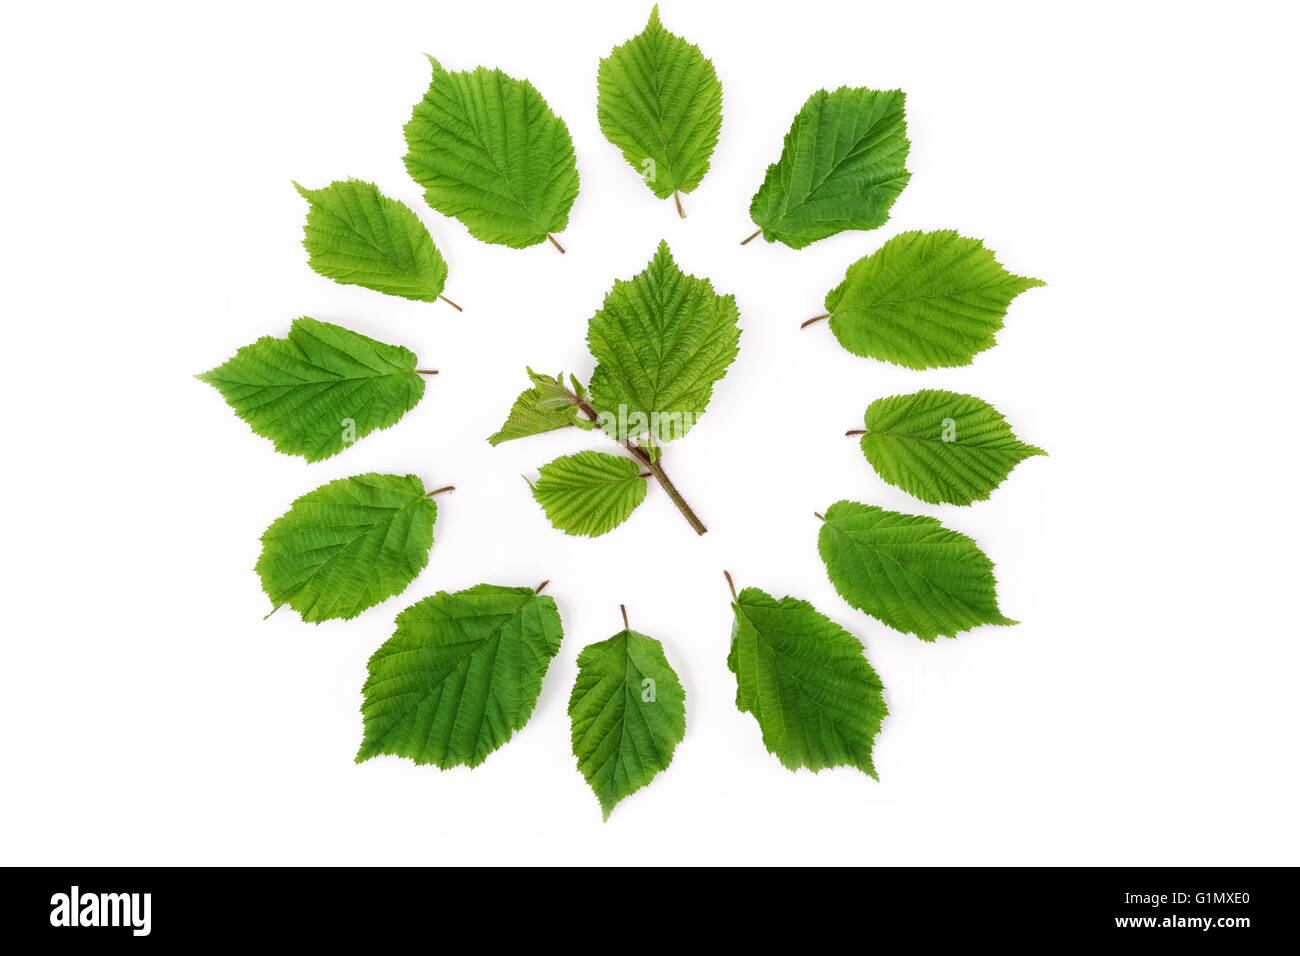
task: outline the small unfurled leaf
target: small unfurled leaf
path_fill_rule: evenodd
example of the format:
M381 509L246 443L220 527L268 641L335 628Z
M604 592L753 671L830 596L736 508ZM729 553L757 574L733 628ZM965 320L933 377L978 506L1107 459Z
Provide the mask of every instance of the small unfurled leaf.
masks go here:
M644 31L621 45L600 62L598 74L598 118L602 133L623 155L657 197L664 200L678 192L689 193L701 182L720 133L722 88L711 62L694 45L662 28L656 5Z
M923 390L913 394L877 399L865 412L866 433L860 438L864 455L882 479L927 502L964 505L987 498L1021 460L1047 452L1018 440L1003 416L990 405L977 397L940 390Z
M343 284L354 284L383 293L419 301L435 302L443 292L449 269L421 220L407 205L384 195L372 184L349 178L315 191L293 184L309 204L303 243L309 254L309 266L319 274Z
M969 365L975 354L993 346L1010 302L1025 289L1045 285L1041 280L1014 275L1006 271L980 240L964 238L951 229L931 232L907 231L887 241L880 249L849 266L844 280L827 294L825 301L831 329L844 348L857 355L875 358L915 369Z
M644 499L647 492L646 480L640 476L640 466L630 458L592 451L583 451L556 459L541 467L538 480L532 484L533 494L554 527L572 535L595 537L608 532L623 522Z
M421 399L426 385L416 370L416 355L404 347L385 344L339 326L305 317L295 320L284 340L268 336L238 350L234 358L197 378L215 387L240 418L257 434L272 440L278 451L316 461L330 457L371 432L394 424Z
M850 501L838 501L826 511L817 546L833 586L848 603L895 629L931 641L940 636L954 637L959 633L983 624L1012 625L1019 623L1004 616L998 608L993 564L971 538L946 528L934 518L904 514Z
M788 596L778 601L760 589L745 588L733 603L734 618L728 666L737 678L736 708L753 714L760 727L765 747L790 771L804 766L815 772L832 766L851 765L876 779L872 758L872 744L887 713L881 681L867 660L858 639L805 602Z
M616 280L602 307L589 322L588 345L598 364L590 380L592 403L601 416L602 427L618 440L648 435L653 442L665 442L683 436L706 410L714 387L737 355L740 333L737 322L739 315L733 295L716 295L710 281L683 274L676 265L666 242L662 242L646 269L629 281Z
M578 424L577 407L572 394L565 388L561 376L553 377L538 373L529 368L527 372L533 386L520 394L515 401L506 420L498 431L487 439L493 447L503 442L538 434Z
M428 562L437 508L418 476L370 473L332 481L298 498L262 535L263 550L256 566L263 588L276 607L288 604L308 622L352 618L364 610L403 591Z
M563 382L563 373L553 377L534 373L528 369L531 378L534 383L534 391L536 395L536 408L547 411L568 410L576 408L575 396Z
M433 74L429 89L404 128L408 151L404 159L408 172L425 190L426 202L437 211L460 220L477 239L521 249L541 242L567 227L569 212L578 193L579 181L570 133L530 82L516 80L497 70L480 67L470 72L447 72L430 56Z
M781 241L795 250L842 231L875 229L887 221L892 205L911 177L905 166L910 145L906 132L903 92L841 87L833 92L819 90L809 98L794 119L778 162L769 166L763 184L753 198L749 213L767 241Z
M371 657L363 690L364 737L355 760L359 763L382 753L410 758L417 764L434 764L443 769L462 764L474 768L526 724L534 709L549 664L561 645L562 625L554 600L529 589L482 584L454 593L439 591L399 613L394 634Z
M605 819L619 801L651 782L654 776L668 767L677 745L685 734L685 693L659 642L627 628L610 639L587 646L578 657L578 675L567 707L572 723L572 748L580 770L598 799Z

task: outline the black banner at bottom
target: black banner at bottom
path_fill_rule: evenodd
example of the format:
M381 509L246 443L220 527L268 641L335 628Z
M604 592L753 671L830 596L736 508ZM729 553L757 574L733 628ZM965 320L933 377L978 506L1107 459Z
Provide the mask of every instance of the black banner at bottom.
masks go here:
M686 946L688 928L700 921L736 940L758 937L770 946L799 939L801 949L825 944L828 933L861 932L863 944L881 930L914 942L1105 940L1232 946L1285 941L1293 936L1294 869L1161 868L923 869L730 870L727 875L572 869L552 876L488 869L462 873L434 869L11 868L3 906L6 926L87 944L149 945L149 941L340 943L365 939L380 943L391 930L409 943L413 932L432 947L447 943L446 930L455 927L457 945L464 945L466 934L481 933L483 943L498 946L513 935L527 945L558 944L598 929L617 945Z

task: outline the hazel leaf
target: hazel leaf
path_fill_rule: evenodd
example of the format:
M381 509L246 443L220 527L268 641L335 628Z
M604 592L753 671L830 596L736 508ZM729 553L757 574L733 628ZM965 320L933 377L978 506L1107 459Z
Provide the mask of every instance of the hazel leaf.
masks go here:
M987 498L1017 464L1029 457L1048 454L1040 448L1020 442L1001 413L978 397L941 390L922 390L912 394L877 399L867 408L861 446L865 457L883 480L926 502L965 505Z
M263 588L276 608L288 604L308 622L353 618L366 609L402 592L427 564L437 509L418 476L369 473L332 481L296 499L287 512L270 525L261 537L263 548L256 566Z
M233 410L259 435L271 440L280 453L300 456L311 462L331 457L371 432L391 426L418 403L426 387L414 353L404 347L386 344L342 327L306 317L295 319L285 339L267 336L239 349L229 361L196 377L217 389Z
M764 181L751 202L750 215L766 241L779 241L796 250L845 230L870 230L886 223L895 200L911 177L905 166L910 147L904 114L905 94L899 90L887 91L842 87L830 92L819 90L808 99L793 120L778 161L768 167Z
M578 657L578 673L569 702L572 747L580 771L596 795L606 820L617 803L646 785L670 764L675 748L685 735L685 692L659 641L627 628L607 640L587 646Z
M753 715L760 726L764 746L791 771L803 766L815 772L834 766L853 766L876 779L872 756L873 741L887 713L881 681L867 660L858 639L806 602L789 596L779 600L752 586L741 591L732 604L734 616L728 666L737 680L736 707Z
M631 458L593 451L584 451L554 459L540 469L538 480L532 484L533 495L554 527L571 535L595 537L607 533L625 521L646 496L648 483L641 476L639 464Z
M481 584L452 594L441 590L399 613L394 634L370 658L363 694L364 736L355 761L360 763L382 753L444 768L459 765L476 767L527 723L536 705L550 661L560 649L562 625L554 600L531 589Z
M849 604L898 631L932 642L939 636L953 637L982 624L1011 625L1018 623L1002 614L998 606L993 564L971 538L947 528L934 518L900 513L851 501L838 501L826 511L818 539L818 549L834 587Z
M474 237L484 241L519 249L538 244L564 229L580 184L569 130L529 81L515 79L498 70L480 67L468 72L448 72L431 56L432 83L404 128L408 151L403 160L411 177L424 188L427 203L442 214L459 219Z
M993 346L1011 301L1024 290L1046 284L1041 281L1007 272L980 240L962 237L952 230L903 232L887 241L880 249L849 266L844 280L826 295L825 304L831 330L844 348L857 355L874 358L915 369L969 365L977 353Z
M357 285L376 291L413 300L432 302L442 297L448 273L447 265L422 221L408 206L383 194L371 183L353 179L333 182L323 189L310 190L296 183L295 188L309 203L303 243L309 255L309 266L319 274L340 283Z
M644 31L616 48L599 64L597 114L602 133L619 151L657 197L663 199L694 190L707 172L721 127L722 88L712 63L692 44L663 28L656 4Z

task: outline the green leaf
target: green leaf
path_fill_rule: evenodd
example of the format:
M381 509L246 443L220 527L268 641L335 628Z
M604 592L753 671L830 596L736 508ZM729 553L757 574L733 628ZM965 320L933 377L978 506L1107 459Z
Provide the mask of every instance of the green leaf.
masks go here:
M539 478L532 486L533 494L554 527L572 535L595 537L606 533L622 523L645 498L647 485L636 462L630 458L592 451L583 451L555 459L541 468Z
M399 613L394 634L371 657L363 693L364 736L355 761L359 763L382 753L410 758L417 764L434 764L443 769L458 765L476 766L526 724L534 709L549 664L561 645L562 625L554 600L529 588L512 588L482 584L452 594L441 590Z
M931 641L940 635L949 637L983 624L1014 625L998 608L992 563L971 538L948 529L934 518L899 513L850 501L838 501L826 512L817 545L833 586L848 603L895 629Z
M401 592L427 564L437 508L418 476L369 473L333 481L298 498L262 535L263 550L255 568L276 609L287 603L309 622L353 618L362 611Z
M322 189L310 190L294 182L295 188L309 203L303 243L309 255L309 266L319 274L343 284L351 284L412 300L434 302L443 294L448 268L421 220L407 205L384 195L371 183L351 179L334 182Z
M480 67L470 72L449 73L431 56L433 75L429 89L404 128L408 151L403 160L411 177L425 189L426 200L433 209L460 220L477 239L521 249L541 242L567 227L569 212L578 193L579 182L572 142L567 128L530 83L511 78L499 70Z
M618 802L651 782L654 776L669 766L675 748L685 735L685 693L659 641L626 628L610 639L587 646L578 657L578 675L567 707L572 723L572 747L578 766L600 803L605 820Z
M876 779L871 747L887 712L881 681L867 660L858 639L805 602L788 596L778 601L758 588L745 588L733 603L734 618L728 666L737 678L736 708L753 714L760 727L765 747L791 771L804 766L815 772L832 766L854 766Z
M503 442L547 432L579 423L577 416L577 406L572 400L573 395L565 388L561 376L553 377L538 373L528 367L527 372L534 386L520 394L515 401L506 420L498 431L487 439L493 447Z
M980 240L961 237L953 229L930 232L909 231L896 235L875 252L849 266L844 280L824 298L832 331L845 349L860 356L876 358L915 369L969 365L976 353L993 346L1010 302L1021 292L1046 283L1007 272Z
M657 197L664 200L678 192L689 193L701 182L720 133L722 88L711 62L694 45L662 28L656 4L644 32L617 47L600 64L598 74L598 118L602 133L623 155Z
M216 388L239 417L257 434L272 440L277 451L316 461L335 455L370 432L392 425L417 404L425 391L424 379L416 371L417 357L405 347L389 345L339 326L304 317L294 321L285 339L268 336L240 349L228 362L196 377Z
M708 280L682 274L675 264L667 243L662 241L646 269L629 281L618 280L589 324L588 345L598 363L589 383L593 405L601 415L602 428L620 441L646 434L654 441L665 442L685 435L707 408L714 384L722 378L737 354L740 331L736 325L739 315L734 296L718 296Z
M1002 415L990 405L977 397L940 390L922 390L910 395L881 398L870 404L865 415L866 432L860 440L864 455L882 479L927 502L966 505L986 499L1018 463L1028 457L1047 454L1041 449L1018 440Z
M910 146L904 115L905 94L901 90L885 91L842 87L830 93L820 89L809 98L794 119L778 162L768 167L764 182L753 198L749 213L767 241L781 241L795 250L842 231L875 229L887 221L892 205L911 177L905 166Z

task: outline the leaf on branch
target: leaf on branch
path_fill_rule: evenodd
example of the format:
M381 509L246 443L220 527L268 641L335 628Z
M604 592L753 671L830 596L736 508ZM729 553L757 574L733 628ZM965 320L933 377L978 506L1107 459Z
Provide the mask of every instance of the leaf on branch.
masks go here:
M990 405L977 397L941 390L922 390L910 395L881 398L872 403L865 412L866 433L860 439L864 455L883 480L926 502L965 505L988 497L1018 463L1028 457L1048 454L1043 450L1018 440L1003 416Z
M721 127L722 88L711 62L694 45L662 28L656 4L644 31L616 48L600 64L598 74L598 118L602 133L623 155L657 197L665 200L677 192L690 193L707 173Z
M416 371L417 357L405 347L386 344L339 326L306 317L295 319L285 339L267 336L239 349L228 362L196 377L217 389L235 412L257 434L273 441L277 452L304 457L309 463L331 457L371 432L392 425L420 401L426 384Z
M710 281L683 274L675 264L667 243L662 241L647 268L629 281L616 280L602 307L589 322L588 345L598 364L590 380L592 403L601 416L603 428L619 441L647 435L656 443L682 437L706 411L714 384L722 378L739 351L738 309L733 295L716 295Z
M677 745L685 734L685 693L659 641L627 628L608 640L587 646L578 657L578 675L569 701L572 747L579 769L599 800L605 820L618 802L650 783L654 776L668 767Z
M631 458L592 451L583 451L555 459L541 468L538 480L531 484L533 495L554 527L572 535L595 537L606 533L625 521L646 496L648 483L640 475L640 466Z
M570 133L530 82L513 79L499 70L480 67L469 72L447 72L430 56L433 73L431 85L404 128L408 151L403 160L411 177L425 189L426 202L437 211L460 220L477 239L521 249L541 242L567 227L569 212L578 193L579 180Z
M553 377L538 373L528 368L527 373L534 386L518 395L506 420L498 431L487 439L493 447L503 442L547 432L581 423L578 417L578 407L573 400L574 396L564 385L562 375Z
M1040 280L1013 275L1004 269L981 240L962 237L953 229L929 232L909 231L892 238L876 251L849 266L844 281L828 293L824 301L831 329L843 347L856 355L875 358L915 369L969 365L975 354L992 346L1011 301L1024 290L1046 284Z
M804 766L815 772L828 767L851 765L876 779L872 758L872 744L887 713L881 681L867 660L858 639L805 602L788 596L778 601L758 588L745 588L733 603L734 620L728 666L737 678L736 708L753 714L760 727L764 745L790 771Z
M277 608L286 604L298 611L306 622L353 618L362 611L401 592L427 564L437 509L418 476L369 473L330 482L298 498L262 535L263 550L256 566L264 590Z
M795 250L845 230L870 230L887 222L892 205L911 177L905 166L910 146L904 115L905 94L899 90L887 91L842 87L831 93L820 89L809 98L794 119L778 162L769 166L763 183L753 198L749 214L767 241L781 241Z
M1011 625L1018 623L999 612L992 563L971 538L946 528L934 518L899 513L850 501L838 501L826 513L818 538L818 548L833 586L848 603L894 629L932 642L938 636L951 637L982 624Z
M322 189L310 190L294 182L295 188L310 204L302 243L309 254L309 266L319 274L340 283L358 285L379 292L418 301L435 302L444 290L448 268L422 221L407 205L384 195L371 183L351 179L334 182Z
M562 625L554 600L529 589L481 584L452 594L441 590L399 613L394 634L371 657L363 693L364 736L355 761L359 763L382 753L410 758L417 764L434 764L444 769L459 765L476 766L526 724L534 709L549 664L561 645Z

